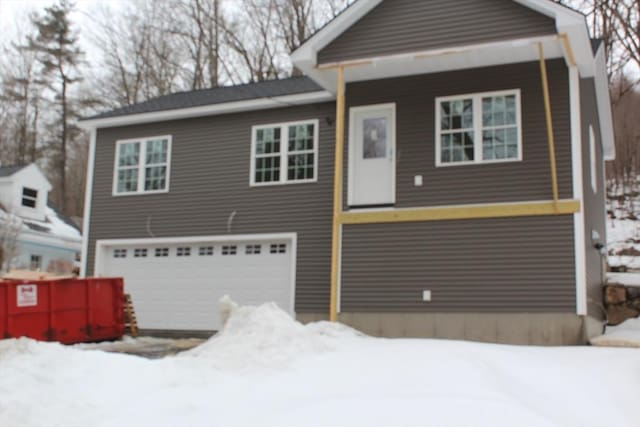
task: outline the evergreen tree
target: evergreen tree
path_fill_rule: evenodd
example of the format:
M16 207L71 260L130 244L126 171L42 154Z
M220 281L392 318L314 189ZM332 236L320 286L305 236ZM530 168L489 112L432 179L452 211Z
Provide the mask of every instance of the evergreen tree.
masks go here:
M66 181L68 152L67 148L70 140L78 130L71 124L75 117L73 100L70 94L70 87L81 80L78 69L84 54L78 46L77 34L73 31L69 17L74 5L66 0L60 0L59 3L45 9L44 16L35 15L31 20L36 29L36 36L29 38L28 49L34 51L41 66L40 73L43 84L53 92L53 103L57 109L58 118L53 122L55 145L52 165L59 180L58 193L58 203L62 210L67 211L67 189Z

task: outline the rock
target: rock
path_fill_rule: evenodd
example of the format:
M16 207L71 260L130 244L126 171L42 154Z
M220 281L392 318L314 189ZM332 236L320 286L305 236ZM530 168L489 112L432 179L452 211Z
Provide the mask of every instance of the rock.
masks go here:
M606 304L618 304L626 302L627 298L626 297L626 288L623 286L618 286L612 285L614 286L605 286L605 300Z
M607 309L608 324L612 326L618 325L628 319L633 318L640 316L640 311L626 306L627 305L609 305Z
M640 311L640 298L637 298L632 300L627 303L627 306L631 307L632 309Z
M628 287L627 290L627 295L628 299L632 300L635 299L640 299L640 287Z

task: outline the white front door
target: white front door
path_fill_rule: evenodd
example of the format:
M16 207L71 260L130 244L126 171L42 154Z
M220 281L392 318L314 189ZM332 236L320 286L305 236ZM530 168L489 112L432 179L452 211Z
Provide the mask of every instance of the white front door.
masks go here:
M386 205L395 203L395 104L384 104L350 108L349 173L349 183L348 202L350 206Z

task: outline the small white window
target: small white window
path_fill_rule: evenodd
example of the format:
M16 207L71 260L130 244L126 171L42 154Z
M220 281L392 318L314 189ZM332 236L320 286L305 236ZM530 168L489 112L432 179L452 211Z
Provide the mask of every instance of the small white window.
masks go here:
M273 254L282 254L286 253L286 244L271 244L270 247L270 253Z
M251 185L261 185L295 183L313 182L317 180L318 145L318 119L309 121L297 122L259 126L253 126L252 133L251 176L250 181Z
M590 157L590 168L591 186L594 193L597 193L597 163L596 140L595 133L592 125L589 128L589 135Z
M204 247L199 247L199 256L212 256L214 253L214 247L212 246L202 246Z
M235 245L225 245L223 246L222 247L222 255L236 255L237 251L237 246Z
M155 251L155 257L168 257L169 255L169 248L156 248Z
M246 245L245 249L245 253L248 255L256 255L261 253L261 245L257 244L255 245Z
M436 166L442 166L517 161L522 160L522 135L520 105L520 90L507 91L436 98Z
M126 258L127 254L127 250L125 249L115 249L113 253L113 257L116 258Z
M134 249L134 257L136 258L147 257L147 249L145 248L141 248L139 249Z
M33 208L36 208L38 191L34 189L23 187L22 196L22 206Z
M118 141L116 145L113 195L157 193L168 191L169 183L171 148L171 137L167 136Z
M40 271L42 267L42 256L40 255L31 255L30 258L30 270L35 271Z
M178 247L177 250L177 256L179 257L190 256L191 254L191 248L189 247Z

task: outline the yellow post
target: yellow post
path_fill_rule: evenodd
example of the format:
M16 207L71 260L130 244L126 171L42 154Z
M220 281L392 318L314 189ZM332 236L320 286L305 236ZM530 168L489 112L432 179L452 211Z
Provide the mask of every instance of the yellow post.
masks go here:
M546 119L551 173L554 208L557 213L558 211L558 201L559 197L558 192L558 186L556 162L554 137L552 115L548 81L546 64L544 55L544 51L542 43L539 43L540 67L541 71L544 101Z
M344 66L337 67L338 75L338 80L336 112L335 158L334 173L334 190L333 213L332 244L331 275L330 312L330 320L333 322L337 321L337 311L340 252L343 185L343 165L344 143L345 115L345 95Z

